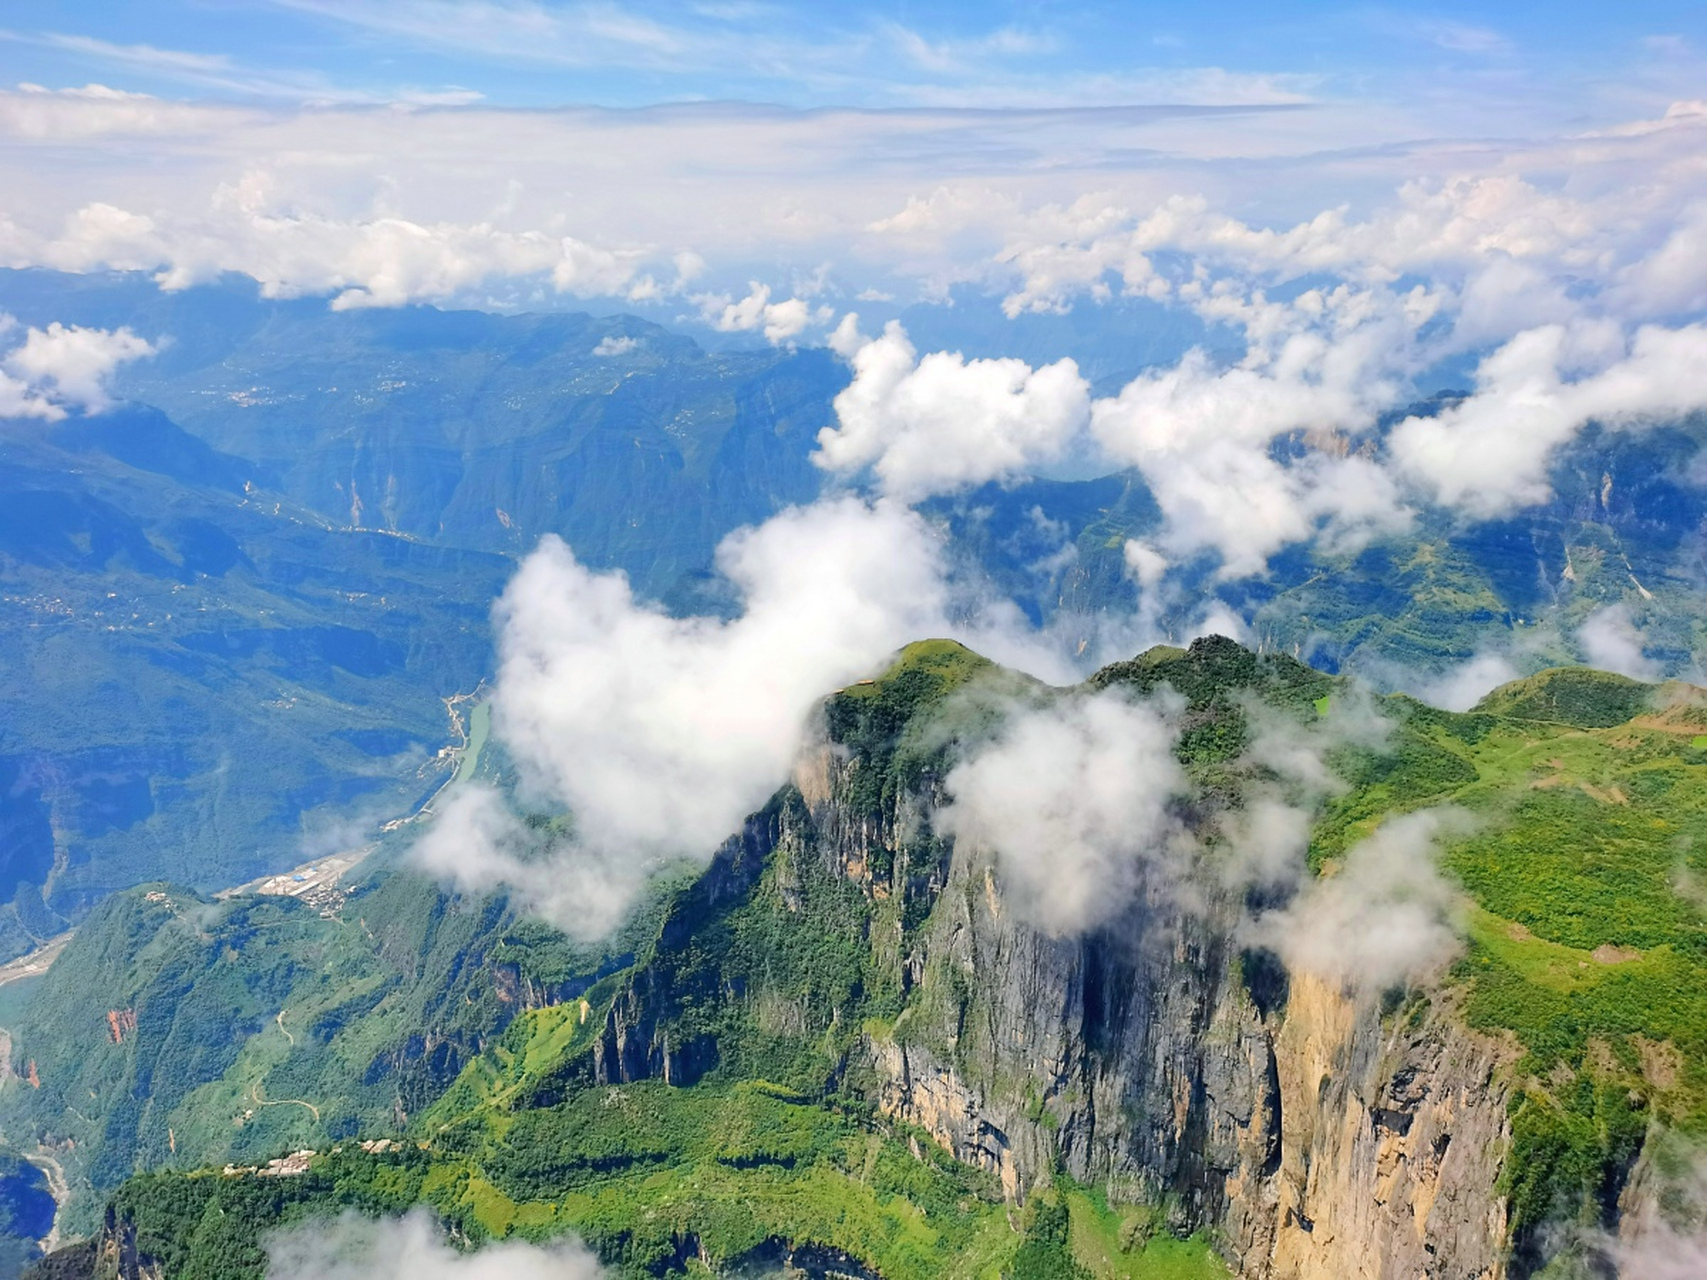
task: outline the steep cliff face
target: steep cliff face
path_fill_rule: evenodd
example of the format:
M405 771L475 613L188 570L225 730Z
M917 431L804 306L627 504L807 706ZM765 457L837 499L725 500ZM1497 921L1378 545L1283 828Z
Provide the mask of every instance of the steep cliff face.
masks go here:
M1280 1169L1275 1184L1277 1218L1269 1273L1278 1277L1501 1276L1507 1223L1503 1201L1494 1191L1508 1146L1507 1091L1500 1069L1512 1054L1499 1043L1464 1030L1450 1010L1416 1006L1384 1021L1372 1007L1355 1005L1316 979L1295 981L1284 1022L1274 1041L1282 1121Z
M1503 1046L1468 1030L1442 996L1384 1008L1304 976L1289 979L1275 958L1238 942L1239 903L1213 891L1185 892L1156 875L1117 919L1088 935L1055 938L1030 925L985 849L934 835L931 818L945 797L927 757L910 770L832 742L801 760L792 787L720 854L715 867L666 926L659 950L613 1005L595 1067L600 1081L660 1076L689 1083L738 1051L734 1041L785 1031L821 1051L822 1087L861 1096L883 1114L922 1128L963 1161L986 1169L1019 1201L1061 1169L1122 1199L1160 1202L1177 1230L1211 1229L1240 1274L1265 1280L1503 1277L1508 1224L1496 1186L1508 1139ZM841 921L864 960L860 976L838 992L792 971L783 955L710 969L691 960L726 923L705 924L734 901L809 933L814 905L838 885L857 890L863 911Z
M980 851L956 844L929 930L908 962L921 976L892 1034L866 1036L879 1110L925 1128L960 1158L993 1171L1015 1198L1051 1175L1057 1161L1077 1178L1167 1203L1176 1227L1218 1227L1242 1274L1272 1280L1502 1276L1506 1223L1496 1185L1507 1136L1501 1046L1462 1028L1449 1010L1420 1001L1386 1014L1305 975L1291 981L1284 1003L1265 1011L1252 991L1266 958L1238 950L1229 906L1187 907L1160 890L1093 938L1062 940L1041 935L1006 898L996 869ZM831 846L838 866L855 869L871 857ZM814 809L829 830L839 821L833 797Z

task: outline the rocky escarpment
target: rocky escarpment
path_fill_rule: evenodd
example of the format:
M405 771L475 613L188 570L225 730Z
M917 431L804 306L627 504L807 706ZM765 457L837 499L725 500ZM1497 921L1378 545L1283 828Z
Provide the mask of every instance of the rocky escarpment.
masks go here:
M920 975L893 1033L867 1036L879 1110L925 1128L962 1160L990 1169L1016 1199L1062 1164L1074 1177L1168 1205L1177 1228L1217 1227L1244 1275L1286 1280L1362 1277L1493 1277L1502 1275L1506 1220L1495 1187L1507 1136L1501 1046L1462 1027L1449 1010L1420 1000L1387 1013L1308 976L1287 981L1270 957L1238 948L1230 907L1184 906L1158 886L1116 923L1087 938L1054 939L1033 929L1003 891L998 871L986 855L956 844L929 927L905 962ZM832 865L856 875L871 854L828 842ZM832 786L814 812L825 832L844 827Z
M1082 937L1053 937L1031 925L986 850L933 835L931 816L944 797L927 758L906 768L833 742L802 760L791 787L722 851L711 871L666 924L659 949L613 1004L595 1066L600 1081L661 1077L689 1083L782 1029L807 1045L835 1047L823 1067L825 1088L860 1095L880 1113L923 1129L963 1161L987 1169L1016 1202L1062 1170L1121 1199L1162 1204L1174 1229L1212 1231L1242 1275L1270 1280L1397 1277L1490 1278L1506 1275L1507 1221L1496 1187L1509 1138L1503 1046L1466 1028L1445 999L1359 1000L1315 978L1288 976L1275 957L1238 941L1239 903L1226 894L1185 893L1156 875L1114 921ZM840 919L864 958L858 981L819 1004L780 955L754 965L696 963L733 904L789 919L796 934L824 926L812 913L836 884L857 890L861 913Z

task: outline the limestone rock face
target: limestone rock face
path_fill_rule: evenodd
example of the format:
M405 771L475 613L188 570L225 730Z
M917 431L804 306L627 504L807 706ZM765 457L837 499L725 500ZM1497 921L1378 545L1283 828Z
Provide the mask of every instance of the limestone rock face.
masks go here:
M1218 1227L1243 1275L1271 1280L1492 1279L1504 1275L1505 1213L1495 1188L1507 1140L1502 1046L1463 1028L1449 1009L1421 1003L1388 1015L1307 976L1293 980L1283 1006L1263 1012L1243 974L1258 958L1240 954L1229 919L1197 902L1190 909L1160 893L1093 938L1065 940L1041 935L1002 896L995 869L975 852L956 847L913 1000L893 1040L870 1043L881 1110L923 1127L961 1159L988 1168L1016 1198L1049 1173L1056 1156L1075 1177L1164 1200L1179 1228Z
M692 931L695 916L736 895L770 891L784 911L800 910L804 865L862 887L872 910L866 933L874 969L887 968L904 994L904 1010L890 1027L867 1027L843 1068L880 1112L921 1128L962 1161L987 1169L1018 1202L1058 1167L1121 1198L1162 1202L1176 1230L1211 1229L1239 1274L1258 1280L1497 1280L1505 1274L1506 1214L1495 1188L1508 1140L1502 1045L1468 1030L1439 993L1388 1011L1308 977L1289 978L1273 956L1246 951L1237 935L1238 904L1155 881L1113 922L1085 936L1054 937L1031 924L984 849L928 836L930 812L943 798L934 779L886 801L880 816L849 801L858 762L825 747L800 762L790 805L774 806L731 842L664 931ZM594 1068L601 1081L652 1077L689 1082L717 1060L716 1046L686 1042L667 1012L676 996L668 963L640 969L612 1009ZM928 907L924 925L906 934L883 913L898 898ZM761 1009L764 992L722 993Z

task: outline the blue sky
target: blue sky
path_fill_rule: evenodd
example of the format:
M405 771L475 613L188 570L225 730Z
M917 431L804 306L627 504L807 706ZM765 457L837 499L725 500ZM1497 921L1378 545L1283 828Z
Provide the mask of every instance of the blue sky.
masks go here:
M1493 127L1506 110L1588 121L1634 97L1680 95L1699 79L1707 36L1707 5L1678 2L1396 6L1248 3L1202 5L1017 3L783 5L726 0L692 4L585 4L468 0L116 0L98 5L51 0L14 10L0 45L0 82L30 81L57 88L91 82L171 97L351 101L400 98L526 107L584 104L627 107L682 100L742 100L797 106L1013 105L1347 99L1473 100Z

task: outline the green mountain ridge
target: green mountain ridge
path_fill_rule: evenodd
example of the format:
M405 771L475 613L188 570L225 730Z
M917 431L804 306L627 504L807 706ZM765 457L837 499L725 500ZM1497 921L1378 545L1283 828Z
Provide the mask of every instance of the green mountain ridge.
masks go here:
M693 881L663 886L620 941L595 954L487 903L453 899L390 869L353 888L334 919L265 898L212 907L165 887L119 895L98 911L12 1023L14 1077L0 1086L0 1126L13 1144L67 1137L47 1127L78 1092L97 1110L78 1142L92 1188L70 1219L103 1232L79 1259L124 1242L171 1277L258 1274L266 1229L344 1206L389 1213L426 1202L466 1241L576 1231L621 1271L661 1273L789 1252L883 1275L1217 1275L1206 1240L1254 1275L1302 1238L1241 1186L1284 1186L1296 1159L1348 1160L1296 1130L1295 1044L1335 998L1232 939L1240 903L1224 901L1203 918L1140 906L1079 941L1042 939L1001 909L998 871L930 832L929 800L954 758L1000 722L972 690L1008 677L956 645L912 645L887 675L829 698L824 723L846 758L822 795L787 786ZM1616 1229L1622 1190L1707 1126L1707 926L1687 878L1707 874L1707 758L1702 701L1602 674L1560 670L1506 685L1465 715L1389 697L1387 749L1345 747L1332 760L1348 785L1318 811L1311 861L1326 870L1388 817L1449 802L1481 817L1441 858L1466 895L1464 950L1444 979L1344 1013L1359 1028L1346 1045L1397 1043L1407 1068L1343 1085L1370 1095L1344 1108L1380 1133L1490 1125L1485 1165L1418 1164L1417 1178L1497 1198L1506 1226L1480 1244L1452 1237L1462 1260L1482 1250L1520 1277L1569 1263L1561 1221ZM1085 687L1143 694L1166 684L1186 700L1179 754L1195 786L1189 809L1199 831L1262 779L1245 758L1252 698L1303 726L1332 715L1354 686L1289 659L1210 639L1105 668ZM1166 1061L1197 1083L1183 1123L1150 1110L1148 1075ZM1444 1123L1430 1091L1473 1087L1444 1064L1463 1053L1487 1055L1489 1075ZM300 1178L221 1174L302 1147L318 1152ZM1236 1086L1224 1042L1273 1064ZM96 989L134 1002L112 1011L78 1007L70 993ZM1193 959L1185 968L1143 942L1177 933ZM1069 1057L1048 1070L1036 1053L1059 1042ZM1197 994L1178 1010L1163 993L1181 982ZM1018 685L1031 700L1075 695Z

